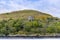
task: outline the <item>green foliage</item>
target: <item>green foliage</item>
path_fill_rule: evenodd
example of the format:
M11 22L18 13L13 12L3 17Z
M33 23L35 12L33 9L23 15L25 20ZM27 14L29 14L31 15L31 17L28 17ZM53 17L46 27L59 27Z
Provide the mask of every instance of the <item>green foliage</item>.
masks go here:
M30 32L30 30L32 27L32 22L26 22L24 26L24 30L27 30L25 31Z
M47 29L47 33L55 33L56 31L55 27L48 27Z
M42 24L37 21L33 21L32 24L33 27L36 28L42 28Z
M53 22L50 26L49 24L49 27L47 28L47 32L50 33L60 33L60 22L58 21Z

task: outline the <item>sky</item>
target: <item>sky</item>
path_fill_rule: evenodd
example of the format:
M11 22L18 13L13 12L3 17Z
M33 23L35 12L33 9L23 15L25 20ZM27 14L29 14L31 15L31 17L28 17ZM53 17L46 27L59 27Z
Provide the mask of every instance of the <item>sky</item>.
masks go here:
M50 14L56 17L59 17L60 19L60 0L0 0L0 13L2 13L14 11L27 9L37 10L43 12Z

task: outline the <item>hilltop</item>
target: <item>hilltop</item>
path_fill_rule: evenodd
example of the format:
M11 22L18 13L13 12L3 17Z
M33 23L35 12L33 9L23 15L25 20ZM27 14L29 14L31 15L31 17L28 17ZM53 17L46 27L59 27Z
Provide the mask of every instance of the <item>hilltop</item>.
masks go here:
M44 18L44 19L48 17L52 17L52 15L45 13L39 11L33 10L23 10L19 11L16 11L8 13L0 14L0 19L5 19L14 18L12 19L20 18L25 19L29 16L33 16L37 19L39 19Z

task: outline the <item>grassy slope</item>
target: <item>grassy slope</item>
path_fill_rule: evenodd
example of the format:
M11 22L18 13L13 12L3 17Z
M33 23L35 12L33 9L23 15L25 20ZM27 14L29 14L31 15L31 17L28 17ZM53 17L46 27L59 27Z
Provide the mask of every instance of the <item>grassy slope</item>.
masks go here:
M17 18L25 18L25 19L29 16L33 16L37 19L39 19L44 18L44 19L48 17L53 17L51 15L44 13L38 11L32 10L20 10L22 11L17 11L8 13L0 14L0 20L3 19L7 19L12 18L16 19Z

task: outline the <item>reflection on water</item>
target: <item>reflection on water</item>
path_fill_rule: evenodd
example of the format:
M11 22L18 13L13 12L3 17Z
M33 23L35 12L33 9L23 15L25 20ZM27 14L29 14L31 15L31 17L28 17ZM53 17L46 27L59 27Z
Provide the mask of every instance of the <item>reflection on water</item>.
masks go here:
M21 39L23 38L18 39L14 38L16 39L0 39L1 40L60 40L60 38L50 38L38 39Z

